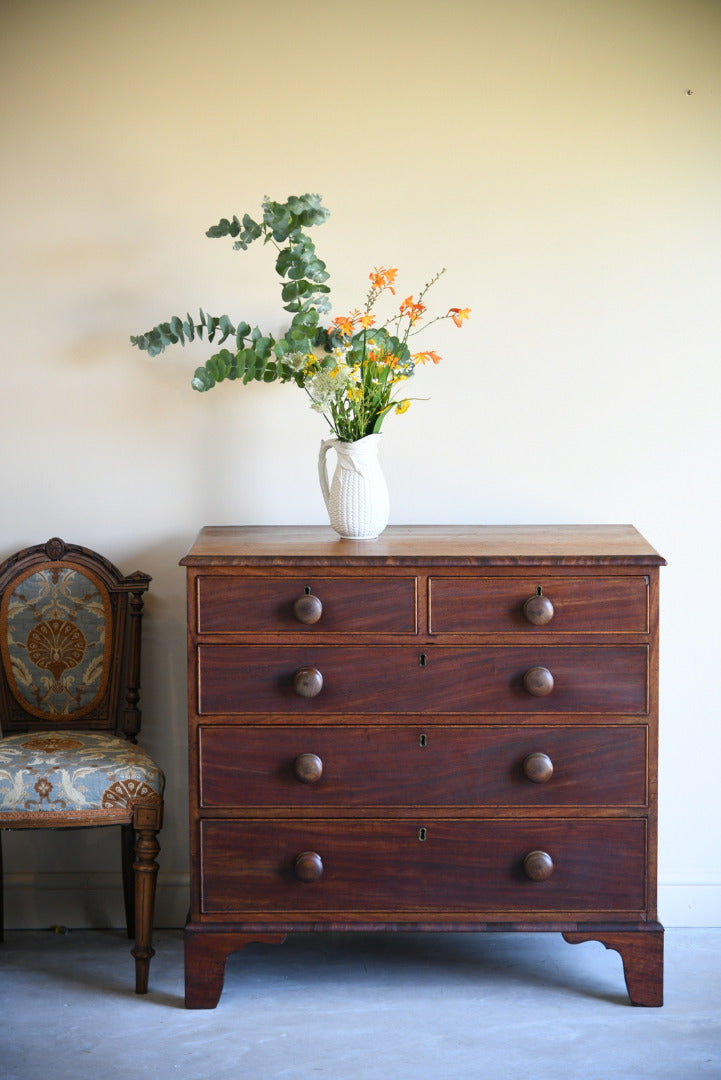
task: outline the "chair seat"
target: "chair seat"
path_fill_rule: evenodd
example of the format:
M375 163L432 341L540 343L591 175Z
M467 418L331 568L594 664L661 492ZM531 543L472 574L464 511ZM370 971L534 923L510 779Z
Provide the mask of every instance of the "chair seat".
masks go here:
M63 824L93 823L104 819L120 821L130 819L135 801L161 800L164 788L164 775L146 751L122 738L103 733L58 730L13 735L0 739L0 827L24 823L53 825L57 817L63 817Z

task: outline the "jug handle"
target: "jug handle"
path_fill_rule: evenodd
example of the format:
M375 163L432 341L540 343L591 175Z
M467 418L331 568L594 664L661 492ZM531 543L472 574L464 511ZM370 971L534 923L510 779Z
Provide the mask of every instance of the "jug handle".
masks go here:
M329 511L330 495L330 490L327 473L326 458L328 450L332 448L335 442L333 438L321 442L318 460L318 470L320 485L326 507Z

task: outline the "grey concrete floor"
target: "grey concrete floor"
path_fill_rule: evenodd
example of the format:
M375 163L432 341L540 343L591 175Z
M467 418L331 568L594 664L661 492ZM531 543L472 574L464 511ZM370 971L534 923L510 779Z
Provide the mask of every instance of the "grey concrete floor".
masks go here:
M374 934L290 936L282 946L253 945L229 958L223 995L216 1011L187 1011L183 1004L182 932L158 931L147 997L133 994L133 963L121 931L11 931L0 949L0 1077L4 1080L79 1080L137 1076L149 1080L237 1080L356 1080L544 1080L721 1080L721 930L672 930L666 932L665 1006L659 1009L631 1007L626 997L620 957L596 942L570 946L557 934Z

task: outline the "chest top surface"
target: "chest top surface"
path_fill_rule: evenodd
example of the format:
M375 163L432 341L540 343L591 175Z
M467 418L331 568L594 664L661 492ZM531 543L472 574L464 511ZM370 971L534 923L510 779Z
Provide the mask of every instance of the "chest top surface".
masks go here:
M665 564L665 560L632 525L425 525L389 526L377 540L342 540L327 526L208 526L203 528L181 564L190 567L215 565L242 566L306 564L324 566L449 564L471 566L564 566L657 566Z

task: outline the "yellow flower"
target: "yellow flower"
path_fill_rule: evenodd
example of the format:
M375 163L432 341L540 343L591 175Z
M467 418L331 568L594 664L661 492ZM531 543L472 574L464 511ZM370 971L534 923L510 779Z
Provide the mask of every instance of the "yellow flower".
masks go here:
M407 411L410 406L410 399L403 399L396 404L395 412L401 414Z

